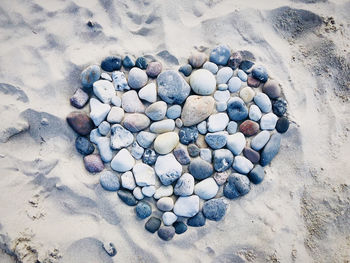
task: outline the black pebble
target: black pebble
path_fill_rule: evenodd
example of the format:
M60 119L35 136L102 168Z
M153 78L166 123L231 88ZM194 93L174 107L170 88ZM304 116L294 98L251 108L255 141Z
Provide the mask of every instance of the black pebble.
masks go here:
M141 57L137 58L137 59L135 63L136 67L139 67L141 69L146 69L148 65L148 64L145 58L144 57Z
M78 136L76 139L75 144L77 151L81 154L85 156L86 155L88 155L94 152L94 148L95 149L92 143L85 137Z
M192 71L192 66L189 64L185 64L187 65L184 65L179 68L179 72L183 73L185 77L186 76L187 77L191 75Z
M159 228L161 224L161 220L160 219L155 217L151 217L146 223L145 225L145 229L150 232L153 233L155 233Z
M284 133L288 130L289 126L289 120L287 118L283 117L281 118L279 118L276 124L276 130L280 133Z
M135 64L131 57L127 55L128 56L125 56L122 63L125 69L126 68L131 68L135 66Z
M244 60L244 62L243 60L239 66L239 70L240 69L246 72L247 74L247 72L254 64L255 63L247 60Z
M285 113L287 110L287 103L284 99L280 98L276 99L278 100L274 100L273 99L272 104L273 113L280 117L282 117Z
M200 227L205 225L206 221L206 219L201 211L200 212L195 215L195 216L188 219L187 221L187 225L189 226L196 227Z
M137 204L137 200L136 199L131 192L130 192L126 190L119 190L118 193L119 198L126 204L130 206L135 206Z
M176 222L172 225L175 227L175 233L177 234L181 234L187 231L187 227L185 223L181 222Z
M108 56L110 57L106 57L101 63L101 68L106 71L111 72L120 69L122 65L122 61L120 57L112 56Z

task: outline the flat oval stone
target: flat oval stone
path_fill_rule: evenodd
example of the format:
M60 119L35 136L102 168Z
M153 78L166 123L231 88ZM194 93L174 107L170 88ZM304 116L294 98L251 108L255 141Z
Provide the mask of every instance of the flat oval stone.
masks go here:
M275 99L281 96L281 90L278 82L274 80L268 80L264 85L262 88L262 92L264 92L269 98L274 99Z
M194 178L191 174L187 173L184 173L177 181L177 182L174 188L174 194L180 196L189 196L193 194L194 188Z
M132 132L138 132L145 129L149 126L150 122L149 118L146 115L138 113L128 113L130 114L125 114L124 121L123 119L123 124L125 128Z
M142 187L142 194L147 197L152 197L154 194L156 190L154 185L150 185L152 186L146 186Z
M283 118L279 118L276 124L276 130L280 133L284 133L288 130L289 126L289 120L287 118L281 117Z
M162 219L165 226L169 226L173 224L177 219L178 218L174 213L170 212L166 212L162 215Z
M248 77L246 73L242 70L238 70L237 75L238 78L242 80L240 81L246 82Z
M133 143L134 138L131 132L127 130L122 126L118 124L116 124L112 126L111 131L111 148L115 150L127 147Z
M109 56L104 59L103 59L101 63L101 67L104 71L111 72L116 70L120 70L120 69L122 65L122 59L120 57L114 56Z
M167 104L163 101L158 101L150 105L146 108L145 113L151 120L156 121L162 120L165 116L167 109Z
M157 98L157 92L155 83L150 83L148 84L139 90L138 94L139 98L148 102L152 103L156 102Z
M239 155L243 150L246 144L246 140L244 135L240 132L237 132L237 133L227 136L227 148L235 155Z
M143 201L139 201L135 208L136 214L140 219L144 219L148 217L152 214L152 210L151 205L147 202Z
M155 185L155 173L153 169L153 168L146 164L142 163L137 163L132 169L133 174L135 179L135 182L137 185L142 187L145 186Z
M260 126L262 130L274 130L277 122L278 118L275 114L271 113L270 113L263 115L260 121Z
M248 177L252 183L257 184L261 183L263 180L265 175L263 167L259 165L256 165L251 171L248 175Z
M117 193L119 197L123 202L129 206L135 206L138 202L131 192L126 190L119 190Z
M242 174L247 174L253 169L253 165L251 161L250 161L246 158L242 156L236 156L234 160L233 166L232 167L238 172Z
M253 89L249 87L247 87L243 88L240 92L240 96L245 103L248 103L252 101L255 95L255 93Z
M169 104L182 104L186 99L190 93L191 88L185 80L181 76L178 72L172 70L168 70L163 72L159 74L157 78L158 94L162 100Z
M259 107L262 112L267 113L271 111L272 110L272 106L271 102L269 98L266 94L262 93L258 93L254 98L254 100L255 104Z
M218 113L210 116L209 116L207 124L209 133L210 132L214 132L223 131L226 127L228 125L229 119L228 115L225 113Z
M111 108L112 107L108 104L101 103L100 101L94 98L91 98L90 101L90 117L93 121L96 126L97 126L105 119L109 112Z
M91 142L85 137L78 136L76 139L75 144L77 150L80 154L84 155L88 155L93 153L95 148Z
M169 153L178 145L179 141L179 136L174 132L168 132L166 133L165 133L158 135L154 142L154 148L157 153L162 154L167 154Z
M136 141L132 143L131 150L131 155L137 160L141 159L143 155L144 151L144 150Z
M119 123L123 120L124 116L124 110L122 108L118 107L112 107L110 111L107 116L107 121L110 123Z
M155 217L151 217L146 223L145 225L145 229L151 233L155 233L159 228L161 225L161 221L160 219Z
M281 140L281 135L277 133L276 133L274 134L273 134L268 142L264 148L261 153L261 157L260 162L261 166L265 166L268 165L277 154L279 151Z
M208 148L204 148L200 149L200 157L204 160L208 162L212 162L212 151Z
M250 148L246 147L245 147L243 151L243 155L254 164L259 162L260 158L260 156L259 152L256 151Z
M83 160L84 160L85 169L91 173L96 173L100 172L104 169L104 165L99 155L95 154L89 154L91 155L86 155Z
M82 71L81 76L81 82L83 87L88 89L92 88L94 82L100 79L101 73L101 68L97 65L91 65Z
M251 142L251 146L254 150L259 151L264 147L269 140L270 138L270 133L267 131L261 131L260 133L253 138Z
M84 112L78 111L74 111L69 114L66 119L68 121L67 122L74 131L81 135L86 135L90 134L90 133L94 127L94 124L88 115Z
M209 71L205 69L199 69L192 73L190 79L190 85L193 91L194 92L199 95L208 95L212 94L215 90L216 86L216 81L214 75Z
M246 119L248 115L248 109L245 104L243 100L237 97L233 97L228 101L227 106L227 112L231 120L236 121L240 121Z
M227 90L219 90L214 93L214 99L218 102L224 102L226 103L230 97L230 92Z
M119 190L120 186L120 184L118 176L109 171L104 171L106 172L101 173L100 178L100 183L103 188L104 189L108 191L115 191Z
M144 195L143 195L141 187L135 187L133 190L133 196L138 200L142 200L144 197Z
M219 186L217 185L215 180L211 177L210 177L203 180L196 184L194 190L195 194L201 198L201 199L206 200L210 199L216 196L217 193L219 189Z
M218 71L218 66L214 63L208 61L204 63L203 68L204 69L206 69L210 71L211 73L216 74Z
M219 199L214 199L207 201L203 204L203 209L202 207L203 214L207 219L215 221L220 221L225 215L227 207L227 204L223 198L217 198Z
M122 99L122 108L123 108L125 112L132 113L138 112L141 113L145 112L145 107L139 98L136 91L135 90L131 90L126 92L122 95L121 101Z
M170 119L176 119L181 116L181 113L182 109L180 105L173 105L169 107L166 112L166 116Z
M167 197L173 195L174 190L173 189L172 185L167 185L169 186L161 186L157 189L156 190L156 191L153 197L156 199L159 199L163 197Z
M183 108L181 116L184 126L191 126L197 124L201 122L210 116L214 109L215 100L210 96L201 96L193 95L188 97Z
M111 168L116 171L119 172L125 172L132 169L135 163L135 160L127 149L124 148L120 150L112 160L111 163Z
M252 76L260 81L264 83L267 82L268 78L268 74L266 70L263 66L255 66L252 70Z
M251 136L256 134L259 130L259 124L255 122L250 120L245 120L239 127L240 131L246 136Z
M189 172L194 178L198 180L202 180L212 175L213 173L213 165L205 161L200 158L195 158L197 159L192 160L188 168Z
M192 217L196 215L199 211L199 197L195 195L193 195L184 197L180 196L176 201L173 210L176 215L182 217Z
M182 146L178 146L178 147L174 149L173 153L176 159L180 164L185 165L189 164L191 159L190 158L189 154L186 148Z
M248 177L244 175L238 173L234 173L230 175L228 179L228 183L225 184L223 193L226 198L231 199L235 199L246 194L250 191L250 183Z
M175 128L175 121L171 119L165 119L160 121L154 122L150 125L150 131L154 133L161 133L170 132L174 130Z
M236 133L237 131L238 126L236 122L234 121L230 121L227 126L226 129L226 130L230 135Z
M231 93L234 93L239 91L241 87L242 83L240 79L237 77L233 77L229 80L228 84L228 88Z
M187 225L189 226L196 227L200 227L205 225L206 221L206 219L201 211L200 212L195 215L195 216L188 219L187 221Z
M220 150L215 150L213 153L213 162L215 171L220 172L226 171L226 170L230 168L233 162L233 155L231 151L227 149L218 149Z
M103 121L98 127L98 129L101 135L105 136L109 133L110 129L110 125L107 121Z
M169 241L170 240L174 237L175 233L175 228L172 226L163 226L159 228L158 233L159 238L160 238L165 241Z
M200 68L204 64L207 59L207 57L205 53L196 51L192 51L190 56L188 60L189 64L194 68Z
M131 88L135 89L139 89L143 87L147 84L148 79L147 75L142 69L135 67L129 71L128 80L128 84Z
M259 121L262 116L262 114L259 107L256 105L251 105L249 109L249 118L254 121Z
M182 173L182 166L175 158L173 154L169 153L169 154L162 156L158 157L154 168L156 173L163 185L169 185L176 181L181 175Z
M229 47L225 45L222 45L218 46L211 51L209 60L214 63L218 65L226 65L230 57L230 52L231 54Z
M154 62L150 62L147 67L146 72L147 75L152 78L155 78L161 73L162 69L162 64L160 62L156 61Z
M186 232L187 231L187 227L185 223L181 222L176 222L172 225L175 227L175 233L178 234L182 234Z
M222 84L226 84L233 75L233 70L229 67L222 67L217 73L216 77L216 81L217 85Z
M222 148L226 145L228 132L222 131L218 132L212 133L207 133L205 137L205 141L212 149L216 150Z
M164 197L160 198L157 202L157 208L162 211L170 211L172 210L174 206L174 202L172 198L170 197Z
M191 65L189 64L185 64L187 65L184 65L179 68L179 72L180 72L185 76L187 77L191 75L192 71L193 70Z

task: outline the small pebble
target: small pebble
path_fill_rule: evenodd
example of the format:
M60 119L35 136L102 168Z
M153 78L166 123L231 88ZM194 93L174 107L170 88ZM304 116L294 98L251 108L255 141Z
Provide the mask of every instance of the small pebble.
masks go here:
M238 172L242 174L247 174L252 170L254 165L253 165L251 161L250 161L246 158L242 156L236 156L234 160L234 162L232 167Z
M217 73L216 77L216 81L217 85L221 84L225 84L229 81L233 74L233 70L229 67L222 67Z
M175 123L176 127L180 129L182 126L183 128L183 123L181 119L179 118L178 117L175 121Z
M225 102L216 102L216 110L219 112L223 112L227 110L227 103Z
M200 52L196 51L192 51L190 56L188 60L190 65L194 68L200 68L204 64L207 59L207 57L205 53Z
M227 126L226 129L226 130L230 135L236 133L237 131L238 126L236 122L234 121L230 121Z
M172 198L170 197L164 197L160 198L157 202L157 208L162 211L170 211L172 210L174 206L174 202Z
M230 171L228 170L224 171L226 172L215 173L213 177L216 182L219 186L224 185L222 184L226 183L227 179L230 174Z
M122 126L123 125L118 124L114 124L111 128L111 139L110 137L111 142L110 145L112 149L117 150L127 147L132 144L132 143L134 139L133 134Z
M135 112L141 113L145 112L145 107L139 98L136 91L135 90L131 90L126 92L122 95L121 101L122 99L122 107L125 112L130 113L137 113Z
M287 109L287 103L284 99L280 98L278 98L278 99L272 102L272 107L274 115L275 114L279 117L281 117L286 113Z
M264 92L269 98L274 99L275 99L281 96L281 90L278 82L274 80L268 80L264 85L262 88L262 92Z
M174 237L175 233L175 228L172 226L163 226L161 227L160 227L158 231L158 235L162 240L167 241L171 240Z
M209 177L213 174L213 168L212 164L205 161L200 158L195 158L197 159L192 160L188 168L188 169L190 173L194 178L198 180L202 180Z
M266 94L262 93L258 93L254 98L254 101L255 103L260 109L263 113L267 113L271 111L272 107L272 106L271 102L269 98Z
M128 85L124 72L120 71L114 71L112 74L113 83L114 85L114 89L117 91L125 91L130 90L130 87Z
M237 133L230 135L227 136L227 148L235 155L239 155L243 150L246 144L246 140L244 135L240 132L237 132Z
M283 117L281 118L279 118L276 124L276 130L280 133L284 133L288 130L289 126L289 120L287 118Z
M252 76L260 81L264 83L267 82L268 78L268 74L266 70L263 66L255 66L252 70Z
M145 186L155 185L155 173L152 167L148 166L147 164L141 163L137 163L132 169L133 174L137 185L142 187Z
M104 189L108 191L115 191L119 190L120 186L120 184L118 176L109 171L105 171L101 173L100 178L100 183L103 188Z
M114 106L114 108L113 106L107 116L107 121L110 123L118 123L122 122L122 121L124 117L124 110L122 108Z
M109 104L105 104L94 98L91 98L90 101L90 117L93 121L96 126L97 126L105 119L109 112L111 108Z
M204 121L200 122L197 126L198 132L203 135L207 133L207 125L206 121Z
M132 144L131 153L132 156L137 160L141 159L144 153L144 148L142 148L135 140Z
M192 71L192 66L189 64L185 64L187 65L184 65L179 68L179 72L180 72L185 76L187 77L191 75Z
M108 73L104 72L102 73L101 74L100 78L106 80L107 80L112 82L112 78L111 77Z
M148 65L146 70L146 74L151 78L155 78L161 73L162 69L162 64L160 62L156 61L154 62L150 62Z
M227 65L234 70L238 68L238 67L242 61L242 57L240 52L233 52L228 61Z
M228 181L225 185L224 187L224 191L223 192L225 197L229 199L235 199L246 194L250 191L250 183L248 177L244 175L238 173L234 173L229 176Z
M249 75L247 79L247 85L250 87L257 88L260 86L261 82L258 80Z
M181 222L176 222L172 225L175 227L175 233L178 234L182 234L186 232L187 231L187 227L185 223Z
M119 172L125 172L132 169L135 163L135 160L127 149L124 148L120 150L112 160L111 163L111 168L116 171Z
M188 97L183 108L181 116L184 126L190 126L195 125L203 121L211 115L214 109L215 100L210 96L201 96L193 95Z
M248 175L248 177L252 183L257 184L261 183L263 180L265 175L263 167L259 165L256 165L251 171Z
M256 122L260 120L262 116L262 114L259 107L258 106L253 104L253 105L250 106L249 111L249 118L254 121L256 121Z
M158 157L154 168L156 173L163 185L169 185L176 181L181 175L182 173L182 165L175 159L174 155L170 153L166 155Z
M190 80L190 85L193 91L194 92L199 95L208 95L212 94L215 90L216 86L216 81L214 76L210 71L203 69L199 69L192 73Z
M120 70L120 69L122 65L122 59L119 57L113 56L109 56L104 59L103 59L101 63L101 67L104 71L111 72L116 70Z
M173 224L177 219L177 216L172 212L166 212L162 215L162 219L165 226L169 226Z
M193 194L194 188L194 178L191 174L187 173L184 173L177 181L177 182L174 188L174 194L178 196L189 196Z
M261 166L265 166L268 165L277 154L279 151L280 146L281 142L281 135L278 133L274 133L276 134L273 134L268 142L264 148L261 153L261 157L260 162Z
M94 82L100 79L101 72L101 68L99 66L95 65L91 65L82 71L81 76L81 81L83 88L87 89L88 90L92 88Z
M227 108L227 112L231 120L236 121L240 121L246 119L248 116L248 109L245 104L243 100L237 97L233 97L228 101Z
M119 197L123 202L129 206L135 206L138 202L131 192L126 190L119 190L117 193Z
M208 61L204 63L203 68L210 71L211 73L216 74L218 71L218 67L215 63L209 62Z
M231 54L229 47L225 45L221 45L215 48L211 51L209 60L214 63L218 65L226 65L230 57L230 52Z
M156 121L162 120L165 116L167 109L167 104L163 101L158 101L154 103L153 103L146 108L145 113L151 120Z
M162 154L166 154L170 153L178 144L179 142L179 137L176 132L168 132L158 135L154 142L154 148L157 153Z
M250 148L246 147L245 147L243 151L243 155L249 160L253 163L255 164L259 162L260 158L260 156L259 152L256 151Z
M84 163L86 170L90 172L91 173L96 173L100 172L104 169L104 165L99 155L95 154L89 154L91 155L86 155L84 158Z
M131 88L135 89L139 89L143 87L147 84L148 78L147 74L141 69L136 67L135 67L131 69L128 76L128 84Z
M130 114L125 114L124 121L123 119L123 124L125 128L132 132L138 132L143 130L149 126L150 122L149 118L146 115L138 113L134 113Z
M195 216L188 219L187 221L187 225L189 226L196 227L200 227L205 225L206 221L206 219L201 211L200 212L195 215Z
M156 190L156 191L153 197L156 199L159 199L163 197L167 197L172 195L173 193L173 187L172 185L164 186L163 185L161 186L157 189Z
M225 113L219 113L209 116L207 124L208 130L210 132L214 132L223 131L226 127L228 125L229 119L228 115Z
M139 98L148 102L152 103L156 102L157 98L157 92L155 83L150 83L148 84L139 90L138 94Z
M256 122L249 120L247 120L242 123L241 124L239 127L240 132L241 132L246 136L251 136L256 134L259 130L259 124Z
M155 217L151 217L146 223L145 225L145 229L151 233L155 233L159 228L161 225L161 221L160 219Z
M228 84L228 88L231 93L234 93L239 91L241 87L242 83L240 79L237 77L233 77L229 80Z
M181 116L181 111L182 109L180 105L172 105L174 106L170 106L167 110L166 114L167 118L172 119L176 119Z
M189 155L194 158L194 157L198 157L200 153L200 151L199 147L194 144L189 144L187 148L188 150Z
M107 121L103 121L98 127L98 131L99 131L101 135L105 136L109 133L110 129L110 125Z
M149 203L148 203L144 201L139 201L141 202L138 202L135 208L136 214L140 219L144 219L148 217L152 214L152 209Z
M141 69L145 70L147 68L148 64L146 58L142 57L138 57L135 62L135 66Z
M138 187L134 188L133 192L133 196L138 200L140 200L144 199L144 195L143 195L141 187Z
M137 134L136 139L138 143L138 144L144 148L149 148L151 146L157 135L153 133L145 131L142 131Z
M179 146L175 149L174 149L173 153L176 159L180 164L185 165L189 164L191 159L190 158L189 154L186 147L181 146Z
M126 68L128 69L134 67L135 65L135 63L132 58L128 55L126 56L125 56L122 63L125 69Z
M260 126L262 130L274 130L277 122L278 118L275 114L271 113L270 113L263 115L260 121Z
M156 190L154 185L150 185L152 186L146 186L142 187L142 194L147 197L152 197L154 194Z
M200 151L200 157L204 160L210 163L212 162L212 153L210 149L208 148L201 148Z
M70 101L71 105L79 109L83 108L87 103L89 98L89 96L86 92L79 88L80 89L77 89L73 96L70 99Z
M121 175L121 183L123 188L130 190L134 190L136 186L136 184L133 175L131 171L127 171Z
M222 91L219 90L214 93L214 99L218 102L224 102L226 103L230 97L230 92L228 90Z
M254 150L259 151L264 147L269 140L270 138L270 133L267 131L262 131L258 134L252 139L250 144L251 146Z
M217 84L217 89L220 91L224 91L228 90L228 84L219 84L218 86Z
M222 131L219 132L211 133L207 133L205 137L205 142L214 150L222 148L226 145L228 132Z
M195 125L191 127L182 127L179 132L179 139L181 143L187 145L191 143L193 143L197 140L198 136L198 131Z
M241 81L246 82L248 77L246 73L242 70L238 70L237 75L237 76Z
M246 87L242 89L239 94L242 99L245 103L248 103L252 101L255 95L255 93L253 89L249 87Z
M75 146L78 152L83 155L88 155L93 153L95 148L91 142L85 137L78 136L76 139L75 144Z
M145 149L142 159L143 163L144 163L151 166L154 165L157 159L157 155L155 151L152 149Z
M246 73L251 69L254 64L252 61L245 60L241 62L239 66L239 69L243 70Z

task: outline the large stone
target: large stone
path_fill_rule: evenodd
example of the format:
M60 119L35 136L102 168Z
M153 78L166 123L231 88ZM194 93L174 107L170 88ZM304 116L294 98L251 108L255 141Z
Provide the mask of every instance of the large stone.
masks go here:
M212 164L209 163L200 158L197 158L192 161L191 162L188 168L188 169L190 173L194 178L198 180L202 180L212 175L213 173L213 168Z
M114 86L113 85L110 81L106 80L99 80L93 83L93 91L96 97L100 99L103 103L107 103L108 104L110 103L112 98L115 94Z
M165 133L158 135L154 142L154 148L157 153L162 154L166 154L171 152L177 145L179 141L179 136L174 132L168 132L166 133Z
M185 101L188 96L190 92L190 87L188 84L179 73L173 70L165 71L158 75L157 80L158 90L158 94L162 100L169 104L181 104Z
M131 88L135 89L139 89L146 85L148 80L148 77L146 73L142 70L139 68L135 67L131 69L128 76L128 84Z
M175 203L173 211L177 216L188 217L192 217L196 215L199 211L199 197L195 195L190 195L192 196L183 197L179 197Z
M155 171L156 173L163 185L170 185L180 177L182 172L182 166L175 158L173 154L169 153L169 154L163 156L159 156L155 164Z
M225 215L227 207L227 200L226 202L223 198L219 198L217 199L213 199L205 202L202 209L203 213L203 214L207 219L215 221L220 221Z
M177 181L177 182L174 188L174 194L180 196L189 196L193 194L194 188L194 178L191 174L187 173L184 173Z
M87 89L93 88L92 87L94 82L100 79L101 72L101 68L97 65L92 65L83 70L83 71L81 74L81 82L83 87Z
M183 110L181 116L184 126L191 126L197 124L201 122L210 116L214 109L215 101L212 96L201 96L193 95L188 97L183 108Z
M198 70L197 70L193 73L192 74L190 78L190 85L193 91L194 92L199 95L208 95L212 94L215 90L216 86L216 81L214 75L209 71L205 69L200 69Z
M140 113L131 113L129 114L125 114L124 121L123 119L123 124L125 128L132 132L137 132L141 131L145 129L149 126L150 122L149 118L145 115Z
M215 197L219 189L219 187L216 182L212 177L210 177L208 178L203 180L195 185L194 192L197 195L202 199L207 200L212 198Z

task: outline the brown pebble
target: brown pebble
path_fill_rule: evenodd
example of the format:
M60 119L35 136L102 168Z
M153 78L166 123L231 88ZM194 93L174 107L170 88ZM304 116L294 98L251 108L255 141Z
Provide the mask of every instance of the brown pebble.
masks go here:
M253 163L258 163L260 159L260 155L259 152L256 151L250 148L246 147L245 147L243 151L244 156Z
M194 68L200 68L204 64L207 59L207 58L206 54L197 51L193 51L190 56L188 60L189 64Z
M244 135L249 136L255 135L259 130L259 124L255 122L250 120L247 120L243 122L239 127L240 130Z
M262 91L270 98L275 99L279 97L280 97L281 93L281 88L280 90L279 83L277 81L273 80L268 80L264 85L262 88Z
M86 170L90 172L91 173L96 173L100 172L104 169L104 165L99 155L97 154L91 154L84 157L84 163Z
M260 81L256 79L251 76L248 76L247 83L248 86L256 88L259 87L261 82Z
M68 123L74 131L81 135L89 135L91 131L94 127L94 125L92 121L88 115L84 112L78 111L74 111L69 114L66 119Z
M149 77L154 78L155 78L161 73L162 69L162 64L160 62L156 61L157 62L152 62L148 64L146 71L146 73Z

